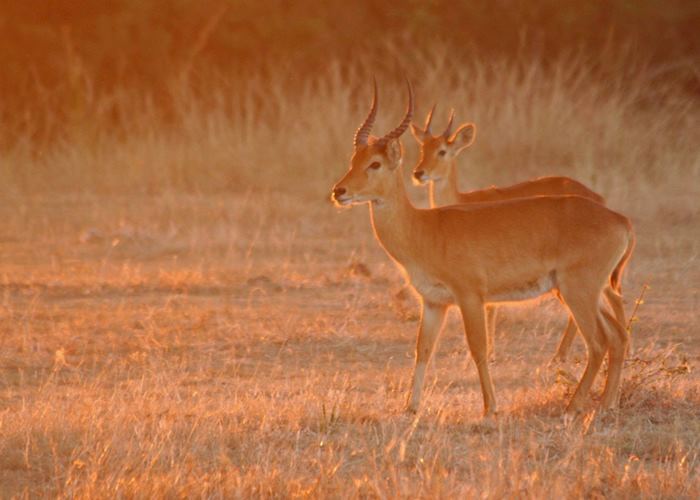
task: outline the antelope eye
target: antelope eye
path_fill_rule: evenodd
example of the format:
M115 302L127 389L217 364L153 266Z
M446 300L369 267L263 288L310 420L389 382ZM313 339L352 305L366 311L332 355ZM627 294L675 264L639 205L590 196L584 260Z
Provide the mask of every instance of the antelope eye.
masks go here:
M379 169L381 165L379 162L375 161L376 162L373 162L366 168L370 169L375 170Z
M438 155L442 157L443 156L445 156L446 152L446 150L440 150L439 152L438 150Z

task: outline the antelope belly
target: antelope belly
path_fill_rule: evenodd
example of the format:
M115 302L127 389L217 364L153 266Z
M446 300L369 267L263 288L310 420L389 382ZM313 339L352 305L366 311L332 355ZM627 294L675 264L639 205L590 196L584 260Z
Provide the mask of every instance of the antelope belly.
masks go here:
M504 289L495 290L488 295L487 302L517 302L537 298L551 291L556 288L556 277L553 271L537 279L530 280L512 287Z
M454 303L454 297L451 291L442 283L426 279L416 279L413 277L411 283L415 290L422 296L425 301L436 304L450 304Z

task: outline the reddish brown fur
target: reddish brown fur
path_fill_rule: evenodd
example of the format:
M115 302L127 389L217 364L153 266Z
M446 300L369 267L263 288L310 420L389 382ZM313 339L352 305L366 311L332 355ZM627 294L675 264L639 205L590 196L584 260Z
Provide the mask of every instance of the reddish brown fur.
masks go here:
M417 209L408 200L400 172L402 149L397 139L384 144L370 143L357 148L351 160L350 169L334 187L333 198L341 205L369 202L372 225L378 242L400 267L422 299L422 311L416 355L416 367L409 409L416 410L419 405L424 374L448 307L454 304L460 306L469 346L479 372L486 415L496 411L495 395L488 368L484 308L486 304L507 300L521 300L553 291L569 309L585 339L589 350L588 365L569 406L572 411L581 409L607 350L610 357L608 379L602 402L603 407L615 406L627 340L617 312L621 310L620 295L607 293L616 315L605 314L603 292L610 288L610 276L628 254L632 238L631 224L627 218L591 200L578 196L545 196L433 209Z
M431 207L448 205L479 202L500 201L525 197L545 195L578 195L605 204L604 198L581 183L568 177L559 176L541 177L505 187L494 187L466 192L459 192L456 161L459 154L473 143L476 133L475 124L465 123L459 127L457 131L449 137L442 135L434 136L412 124L412 133L420 145L420 159L413 171L415 179L421 183L429 183Z
M420 158L413 171L413 177L420 183L429 185L429 198L431 207L483 202L502 201L526 197L548 195L578 195L605 205L605 199L575 179L559 176L543 177L504 187L494 187L466 192L459 192L456 161L459 153L473 144L476 133L476 125L469 123L462 124L454 134L449 134L449 125L444 133L436 136L430 132L433 110L427 117L424 130L412 124L411 129L414 137L420 145ZM571 316L568 321L554 359L561 362L565 361L577 330ZM487 310L486 318L490 352L492 357L497 311L495 307L489 306ZM450 115L450 125L454 115Z

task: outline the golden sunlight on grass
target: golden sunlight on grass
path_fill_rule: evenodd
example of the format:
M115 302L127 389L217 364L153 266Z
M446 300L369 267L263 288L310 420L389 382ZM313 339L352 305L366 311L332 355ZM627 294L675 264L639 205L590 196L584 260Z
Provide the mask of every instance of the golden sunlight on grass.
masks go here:
M373 68L332 64L301 82L285 68L268 77L252 72L231 83L221 82L200 93L186 83L169 86L167 113L137 92L119 88L107 101L87 102L54 138L38 145L43 119L28 115L18 139L3 144L0 179L0 498L27 497L406 498L700 498L700 389L699 284L700 115L697 99L644 68L627 75L623 53L618 73L592 78L595 68L583 58L519 62L482 58L460 66L438 49L430 59L415 53L407 71L415 84L419 118L437 101L442 113L454 105L458 120L476 122L479 132L475 143L459 160L462 188L510 184L540 175L570 175L605 196L609 206L632 218L639 243L624 279L625 307L629 315L645 283L651 286L635 314L631 351L625 364L620 411L568 419L563 411L586 362L585 346L578 336L566 365L550 365L567 315L555 300L500 312L491 371L500 403L500 417L483 421L480 386L456 312L451 313L427 378L422 407L416 416L403 412L409 390L419 309L392 263L374 241L365 209L336 210L329 201L331 185L347 167L354 132L366 112L371 72L378 71L382 105L376 128L384 132L401 116L405 96L400 78ZM416 159L416 144L404 135L406 180ZM425 192L410 186L412 200L425 207ZM593 399L601 393L599 376Z
M696 496L699 487L696 470L700 399L696 374L685 369L698 361L698 340L680 343L693 323L692 292L674 288L688 254L679 255L672 263L656 246L664 245L663 228L655 219L638 221L642 230L656 227L660 240L642 245L626 288L635 292L649 278L661 274L638 313L633 351L627 364L621 410L606 421L591 417L569 423L563 419L564 403L573 386L562 372L580 373L585 354L578 339L570 363L560 369L548 366L565 318L557 303L501 314L493 370L504 414L497 421L481 422L478 383L456 316L449 322L428 380L425 408L416 419L403 413L412 362L416 304L402 291L401 279L371 241L364 214L336 214L327 204L281 195L250 195L134 196L106 200L84 196L52 202L28 199L21 207L4 205L1 216L11 224L25 223L26 231L5 239L2 315L2 392L0 481L3 496L22 494L177 496L381 496L528 495Z

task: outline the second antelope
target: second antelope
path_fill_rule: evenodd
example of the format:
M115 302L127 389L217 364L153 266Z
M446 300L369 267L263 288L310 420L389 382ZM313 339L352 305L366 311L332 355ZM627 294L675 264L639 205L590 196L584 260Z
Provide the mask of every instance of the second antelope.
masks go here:
M601 402L603 409L616 406L624 358L628 344L622 299L618 292L623 270L632 253L634 237L629 219L596 202L577 196L557 196L522 198L508 201L419 210L408 199L401 173L402 149L399 139L409 125L413 111L413 94L409 83L408 109L400 125L382 138L369 136L377 111L377 91L375 82L373 102L369 114L356 133L349 171L333 186L332 197L338 205L368 203L375 238L404 273L421 299L422 310L416 349L416 360L408 409L415 412L419 407L425 371L449 306L456 304L461 310L468 345L478 371L484 402L484 415L493 414L497 408L488 362L484 309L486 304L507 301L521 301L552 292L566 305L586 342L588 357L586 368L568 407L568 411L580 411L583 407L606 353L609 357L607 376ZM610 314L605 298L612 309Z
M431 127L435 106L434 104L425 120L423 128L411 123L411 131L420 146L419 160L413 171L413 177L416 182L428 185L430 207L483 202L502 201L525 197L545 195L577 195L604 204L604 198L572 178L559 176L543 177L502 188L498 187L462 192L458 190L457 157L462 151L473 144L477 130L473 123L463 123L453 133L454 109L450 114L447 126L443 132L434 136ZM565 361L569 349L576 333L576 325L570 315L555 357L560 362ZM486 309L486 323L491 352L495 335L496 313L497 309L489 305Z

